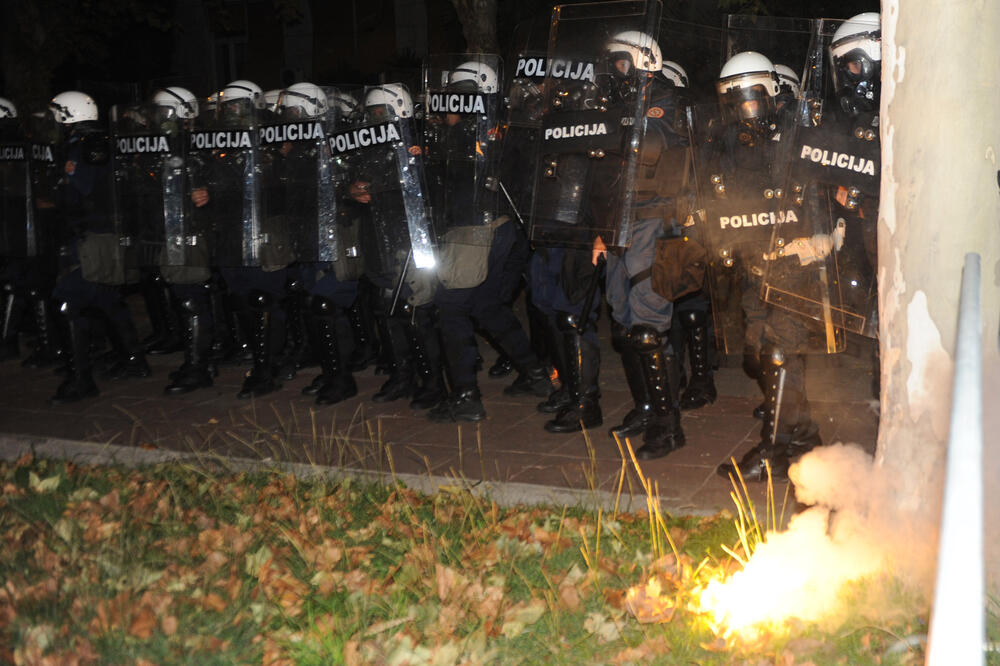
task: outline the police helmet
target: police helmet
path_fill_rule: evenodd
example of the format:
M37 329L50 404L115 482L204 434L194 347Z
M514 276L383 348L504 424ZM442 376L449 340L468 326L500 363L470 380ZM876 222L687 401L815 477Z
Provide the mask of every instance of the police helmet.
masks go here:
M49 107L57 123L62 124L73 124L86 121L96 121L98 117L98 108L96 103L90 96L78 91L66 91L55 96L50 102Z
M198 113L198 101L194 94L188 90L181 87L173 86L157 90L153 96L153 103L159 106L172 108L177 117L184 119L191 119L196 117Z
M359 112L359 102L354 96L346 92L339 90L333 90L328 93L327 100L329 107L337 109L342 118L348 118Z
M879 102L881 67L881 38L880 17L877 12L868 12L854 16L843 23L834 34L829 47L835 90L844 110L852 114L876 110Z
M290 86L283 91L279 97L276 111L283 115L289 115L304 118L315 118L324 115L328 109L327 96L319 86L306 82L300 82Z
M223 103L239 100L248 100L257 108L263 108L263 90L256 84L247 80L238 80L229 82L221 92L219 101Z
M799 77L791 67L783 64L775 64L774 67L778 78L780 95L789 95L793 98L798 98L801 90Z
M661 71L664 64L660 47L652 37L639 31L632 30L620 32L611 37L605 45L604 50L612 61L627 60L629 64L627 71L620 72L627 75L631 74L633 69L653 73Z
M413 106L411 98L405 86L400 83L390 83L371 88L367 92L365 98L366 111L372 115L379 115L383 113L400 118L410 118L413 114Z
M677 63L673 61L664 60L660 72L661 76L675 87L680 88L684 88L688 87L689 83L688 77L685 70Z
M464 85L475 84L475 90L484 93L496 93L499 89L499 82L497 72L492 66L480 61L468 61L463 63L449 73L448 82L449 87L460 88Z
M780 92L777 74L771 61L765 56L757 52L747 51L733 55L724 65L720 73L716 86L720 104L724 116L727 120L755 124L768 123L776 110L776 98Z
M282 91L281 89L269 89L271 90L264 91L261 96L262 102L262 109L271 112L276 112Z
M0 119L9 119L18 117L15 105L9 100L5 98L0 98Z

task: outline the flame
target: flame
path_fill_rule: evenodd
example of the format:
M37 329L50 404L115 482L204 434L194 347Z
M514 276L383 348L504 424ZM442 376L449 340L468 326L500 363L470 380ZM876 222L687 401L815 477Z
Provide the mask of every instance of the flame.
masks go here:
M725 636L736 634L749 641L765 633L779 633L787 620L795 618L808 622L820 622L838 615L843 608L841 594L846 584L876 573L881 569L881 559L874 549L849 528L835 538L829 534L830 514L826 509L814 508L794 517L786 532L769 532L765 541L758 546L742 570L735 573L728 580L712 579L694 594L694 610L706 614L714 631Z

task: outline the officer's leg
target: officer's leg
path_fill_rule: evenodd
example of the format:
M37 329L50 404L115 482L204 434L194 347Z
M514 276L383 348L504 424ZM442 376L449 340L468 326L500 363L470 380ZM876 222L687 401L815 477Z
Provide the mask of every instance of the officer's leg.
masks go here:
M61 361L65 356L57 321L53 311L49 290L41 288L33 288L27 294L35 324L36 336L34 351L22 362L23 367L38 368L51 366Z
M611 428L610 435L622 439L640 434L644 431L648 424L652 415L652 404L647 387L643 370L643 361L636 348L628 342L626 328L616 321L612 319L612 346L620 354L627 383L635 406L626 414L621 424Z
M84 315L83 310L88 300L89 295L78 269L60 280L56 285L53 296L60 300L59 315L65 319L69 332L70 350L67 360L67 375L49 402L54 405L71 403L98 395L99 391L93 380L90 353L90 319Z
M357 297L348 310L349 321L354 339L354 347L350 359L350 369L354 372L360 372L376 361L378 356L376 322L375 313L372 304L372 292L377 289L367 280L363 279L359 281L359 291Z
M433 422L478 421L486 417L476 377L476 360L478 355L469 299L475 298L475 290L465 289L447 289L439 286L435 299L439 313L438 318L451 387L451 394L428 411L427 418Z
M676 357L669 348L666 336L648 324L636 324L629 330L628 341L639 356L646 387L652 407L649 422L643 433L643 446L636 451L637 459L657 459L685 445L685 439L681 426L678 401L679 379L679 370Z
M171 381L165 388L165 393L172 395L184 394L200 388L213 386L213 368L210 360L212 343L213 317L209 284L195 284L193 285L174 285L172 290L180 304L184 325L184 361L180 368L171 375Z
M241 399L266 395L280 388L282 383L276 376L274 363L278 337L277 322L279 308L275 294L259 289L250 290L248 300L252 318L252 335L250 343L253 356L253 366L237 396Z
M419 385L410 403L411 409L428 409L439 403L448 395L444 380L443 355L440 334L436 321L436 308L432 303L415 307L411 329L416 374L419 380Z
M322 384L316 394L316 403L320 405L328 405L337 403L357 395L357 385L342 355L340 341L338 336L337 319L346 315L341 308L325 296L313 295L311 309L315 319L317 336L315 342L316 350L322 373Z
M108 335L116 354L116 360L100 374L104 379L122 379L130 377L142 378L150 376L151 372L145 358L142 346L139 342L135 325L127 306L123 300L119 288L106 285L95 285L93 305L103 314L108 325Z
M576 432L583 428L599 427L603 422L599 401L598 373L600 362L599 348L595 334L589 331L581 332L581 323L576 315L570 313L562 312L557 315L557 322L563 337L563 346L566 351L567 360L564 381L572 403L560 411L555 418L545 424L545 430L555 433Z
M307 333L307 329L311 322L309 306L310 298L303 271L309 269L300 265L289 271L290 275L287 285L283 304L287 323L286 343L282 356L280 372L284 380L293 380L298 370L314 363Z
M152 338L144 345L146 353L153 355L164 355L183 350L184 336L182 320L184 316L166 281L157 270L142 289L153 328Z
M392 369L387 380L371 398L376 402L388 402L411 397L416 389L414 359L414 351L412 347L409 317L412 311L409 305L404 303L396 303L396 313L390 312L392 305L392 292L384 294L383 305L386 337L392 358Z
M709 355L708 312L703 306L684 309L678 316L685 335L690 367L690 376L680 400L681 410L695 409L714 402L717 396Z

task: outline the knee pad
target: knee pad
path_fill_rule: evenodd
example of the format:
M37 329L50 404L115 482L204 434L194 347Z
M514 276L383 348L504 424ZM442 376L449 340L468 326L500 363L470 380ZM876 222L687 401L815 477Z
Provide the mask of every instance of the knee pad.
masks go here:
M702 310L687 310L678 313L678 317L682 325L685 329L693 329L703 327L707 324L707 313Z
M575 332L579 326L579 320L577 316L568 312L557 312L555 318L556 325L559 331L564 333L569 332Z
M262 290L251 290L248 295L249 304L250 308L259 311L265 311L270 309L274 304L274 296L267 292Z
M332 300L320 295L313 295L310 304L310 310L313 315L319 318L332 318L335 313L336 307Z
M768 342L763 345L760 352L760 367L777 369L785 365L786 359L784 352L778 345Z
M627 339L630 346L634 349L640 352L650 352L662 348L663 337L654 327L644 324L637 324L630 328L627 335Z

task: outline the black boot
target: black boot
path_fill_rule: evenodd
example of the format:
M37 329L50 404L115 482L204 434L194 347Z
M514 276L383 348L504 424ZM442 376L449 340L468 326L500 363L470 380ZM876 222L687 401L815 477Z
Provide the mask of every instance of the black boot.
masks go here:
M212 372L210 368L211 330L205 324L206 313L202 311L202 304L195 299L190 298L180 302L185 324L185 360L181 367L171 375L171 383L164 388L167 395L180 395L202 388L213 386Z
M571 395L564 377L567 372L568 359L566 347L563 343L563 336L555 319L546 315L544 325L546 329L535 334L541 337L543 333L547 339L543 346L548 350L548 355L555 367L559 382L558 388L554 387L546 399L536 405L536 410L541 413L556 414L565 408L574 405L574 399ZM535 325L541 327L543 323L539 322Z
M647 426L652 416L652 405L645 379L642 361L636 349L628 342L624 328L619 324L613 323L612 342L613 346L621 355L624 373L635 406L624 417L622 423L610 429L609 434L613 437L617 436L621 440L641 434Z
M567 360L563 381L570 399L570 404L559 411L554 419L545 423L544 427L546 431L554 433L578 432L583 428L592 428L600 426L603 422L599 401L599 390L596 371L599 367L599 349L581 335L577 317L569 313L559 312L557 316L557 323L561 331Z
M709 359L709 341L707 321L707 312L700 310L689 310L678 314L685 333L690 364L690 377L680 400L680 409L685 410L693 410L714 402L718 396Z
M634 452L638 459L647 460L662 457L684 446L685 438L681 427L678 401L679 379L679 370L676 357L664 349L662 337L652 326L636 325L629 331L628 340L639 356L646 385L652 407L651 417L643 433L643 446Z
M19 358L20 354L19 341L19 324L21 310L23 305L22 299L18 297L12 284L5 284L3 288L3 299L0 326L0 361Z
M32 304L31 309L35 321L36 335L35 345L33 351L22 363L25 368L39 368L52 366L65 360L66 355L61 344L55 319L53 315L47 294L39 290L31 290L29 294L29 300Z
M265 291L253 290L248 297L253 319L253 327L251 345L253 360L253 367L246 377L241 389L237 394L238 399L245 399L266 395L280 388L282 383L276 376L273 360L274 352L275 314L272 310L275 305L273 296Z
M514 369L513 361L504 353L500 353L493 365L488 370L488 376L492 378L501 378L509 375Z
M335 404L357 395L358 389L351 371L346 367L340 354L340 347L337 335L336 318L339 310L331 300L320 296L313 296L311 308L316 321L316 350L322 372L322 382L316 393L316 404L321 405Z
M392 357L392 364L393 368L387 380L372 397L373 402L388 402L411 397L416 389L414 373L413 353L410 342L410 336L407 329L409 317L412 313L411 306L407 305L400 308L400 315L387 317L386 326Z
M359 287L359 294L354 303L347 312L354 340L354 344L349 363L351 372L359 372L364 370L378 359L377 346L377 337L369 287L363 285L368 284L363 280Z
M305 367L310 364L309 358L312 354L307 335L306 308L310 296L305 290L300 280L291 280L286 287L286 297L283 302L286 316L286 343L281 356L280 372L282 379L290 381L295 378L298 369Z
M81 315L76 315L68 319L69 334L71 347L68 359L68 374L66 378L57 389L55 395L49 400L50 404L55 405L74 403L84 399L97 396L99 391L92 377L90 357L90 334L89 321ZM68 307L64 304L61 310L64 314L68 312Z
M151 323L155 321L160 322L160 331L155 330L151 340L145 344L145 352L151 355L164 355L184 350L184 336L182 324L182 316L166 282L158 273L153 279L153 284L150 291L150 300L147 300L147 307L153 307L159 311L155 318L151 309L150 318Z
M430 421L439 423L456 422L462 421L467 422L477 422L486 418L486 413L481 401L481 395L478 388L470 388L459 391L442 401L427 412L427 417Z
M438 329L434 321L432 304L415 308L415 322L410 328L414 353L415 368L419 384L409 404L411 409L428 409L440 403L447 396L443 366L443 356Z
M539 362L535 362L521 370L512 384L504 388L504 394L509 396L528 395L547 397L551 394L553 389L551 380L547 371Z
M130 378L143 378L151 376L151 370L147 363L132 320L124 305L121 305L122 311L115 316L106 318L108 339L112 347L114 361L99 373L102 379L116 380Z
M742 367L745 373L757 383L762 393L766 393L764 386L760 361L760 352L749 347L744 349ZM756 406L752 411L753 418L763 421L766 411L766 401Z
M764 422L761 429L761 441L743 456L737 464L744 481L767 481L767 466L771 468L771 478L778 480L787 479L787 473L790 463L813 448L822 445L818 427L810 418L804 388L804 361L801 356L793 355L786 356L776 345L766 344L762 350L760 356L761 377L765 395L765 406ZM717 467L717 473L722 477L735 476L735 468L730 462Z

